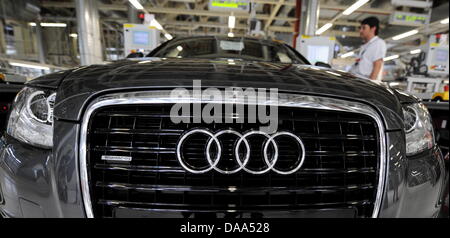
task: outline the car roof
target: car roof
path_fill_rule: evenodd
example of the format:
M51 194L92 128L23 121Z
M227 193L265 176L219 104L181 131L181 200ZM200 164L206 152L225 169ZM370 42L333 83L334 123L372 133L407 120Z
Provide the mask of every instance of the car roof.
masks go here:
M239 39L250 40L259 41L263 43L280 44L286 44L283 42L278 40L272 39L259 38L257 37L244 36L238 37L240 36L233 37L229 37L226 35L217 35L215 36L188 36L176 37L172 40L175 41L181 40L200 39L228 39L232 40L235 39Z

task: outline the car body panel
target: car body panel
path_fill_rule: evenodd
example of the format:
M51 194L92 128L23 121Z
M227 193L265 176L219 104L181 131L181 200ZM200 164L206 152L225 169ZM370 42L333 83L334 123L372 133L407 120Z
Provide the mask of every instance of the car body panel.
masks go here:
M55 124L55 130L61 132L62 138L56 137L55 142L54 153L50 150L41 149L26 145L7 135L1 139L0 148L0 182L5 200L5 205L1 208L5 214L11 217L85 217L83 209L79 178L77 158L77 131L79 127L76 123L59 122ZM29 209L22 208L22 204L26 204L28 208L32 207L33 214ZM24 209L29 213L24 213Z
M440 210L441 203L440 199L443 193L442 189L445 182L445 173L443 157L440 149L436 146L432 149L411 157L405 157L406 145L404 134L401 132L390 132L387 137L388 151L388 170L383 200L379 217L385 218L400 217L437 217Z

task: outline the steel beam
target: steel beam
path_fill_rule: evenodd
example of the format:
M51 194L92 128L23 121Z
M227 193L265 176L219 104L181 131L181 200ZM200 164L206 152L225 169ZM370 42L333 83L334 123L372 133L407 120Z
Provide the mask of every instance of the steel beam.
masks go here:
M146 8L147 11L151 13L166 13L170 14L189 15L205 16L214 17L228 17L230 14L227 12L214 11L204 10L191 10L187 11L186 9L168 8L161 8L153 7L151 8ZM236 18L245 19L246 19L250 18L250 14L246 13L236 13L238 12L234 13L234 14ZM268 20L270 19L270 15L266 14L256 14L256 18L260 20ZM295 21L296 19L292 17L276 17L275 20L286 21Z
M165 26L187 26L200 27L219 28L227 28L229 27L225 24L223 24L216 22L197 22L179 21L160 21L161 24ZM236 24L235 29L247 29L247 26L243 24Z
M293 27L277 26L269 26L268 30L274 32L285 32L292 33L294 32L294 28Z
M128 4L128 23L133 23L137 24L139 21L137 14L138 14L137 9L135 8L130 4Z
M333 31L328 31L322 34L325 36L338 36L355 37L360 37L359 32L349 31L345 31L331 30Z
M365 13L377 15L389 15L395 11L391 10L383 9L371 8L360 8L356 10L353 12L361 13ZM322 4L321 6L321 10L331 10L341 12L347 9L350 6L339 6L333 5L333 6Z
M271 9L271 13L268 20L266 21L265 26L265 30L267 31L272 22L277 15L280 9L285 1L286 0L279 0L277 4ZM294 20L296 20L295 18Z
M316 30L317 30L319 15L320 4L319 0L307 0L306 5L305 13L303 17L303 21L302 28L303 29L302 34L309 35L315 35Z
M226 12L215 11L203 10L191 10L187 11L187 9L179 8L154 7L146 5L145 8L149 13L162 13L184 15L209 16L210 17L228 17L230 14ZM75 8L75 3L60 2L46 1L42 1L42 7L67 8ZM98 4L98 9L103 10L128 11L127 5L109 4ZM256 18L260 20L270 20L270 14L256 14ZM295 21L296 19L292 17L275 17L274 20L287 21ZM236 18L247 19L250 17L250 14L242 13L235 13Z
M41 64L45 64L46 62L46 53L42 31L42 28L40 24L40 17L37 18L39 18L37 22L36 20L36 37L38 52L38 57L39 61Z
M103 62L102 51L99 17L98 9L96 5L97 1L85 0L76 0L77 23L78 31L78 39L79 43L80 57L81 65L87 65L101 63Z

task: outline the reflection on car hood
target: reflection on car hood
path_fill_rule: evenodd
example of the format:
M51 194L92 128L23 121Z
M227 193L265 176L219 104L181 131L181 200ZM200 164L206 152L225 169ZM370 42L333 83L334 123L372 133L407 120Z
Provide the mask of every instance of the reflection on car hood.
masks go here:
M127 89L139 90L150 89L169 89L177 87L192 88L192 80L201 80L202 87L212 87L223 88L227 87L278 88L279 92L287 92L336 97L346 99L363 101L372 105L382 112L384 116L391 118L387 121L387 128L400 128L401 107L394 93L389 89L366 79L359 78L347 73L330 69L307 65L297 65L267 62L260 62L196 59L169 59L150 58L142 60L125 60L103 65L93 65L76 69L66 76L59 84L57 107L55 111L55 117L71 120L80 120L82 107L89 99L100 93L111 92ZM45 79L38 79L32 83L37 85L45 83Z

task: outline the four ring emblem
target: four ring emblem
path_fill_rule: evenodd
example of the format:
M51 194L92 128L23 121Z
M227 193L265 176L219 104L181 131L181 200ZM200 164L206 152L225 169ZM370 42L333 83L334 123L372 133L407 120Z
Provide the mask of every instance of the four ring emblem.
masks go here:
M273 171L279 174L285 175L292 174L299 170L303 165L305 158L305 147L300 137L290 132L284 131L275 133L271 135L261 131L250 131L243 134L231 129L221 130L214 133L206 129L193 129L184 133L179 140L176 149L176 154L179 164L187 171L196 174L202 174L214 170L222 174L233 174L242 170L255 175L267 173L269 171ZM206 144L205 154L206 166L194 166L188 163L183 154L186 145L189 146L186 142L188 138L194 135L203 135L208 137ZM282 169L275 167L279 159L279 146L275 140L280 136L290 137L297 143L299 155L292 161L288 161L293 165L287 169ZM221 160L223 149L219 137L226 134L233 135L239 138L234 144L233 153L233 157L236 164L235 168L229 169L221 169L218 165ZM262 147L262 158L263 168L255 169L248 166L252 157L251 146L247 138L254 135L258 135L266 138ZM216 149L215 153L211 154L211 148L214 143ZM242 146L245 146L245 153L239 153ZM268 150L271 146L271 151Z

